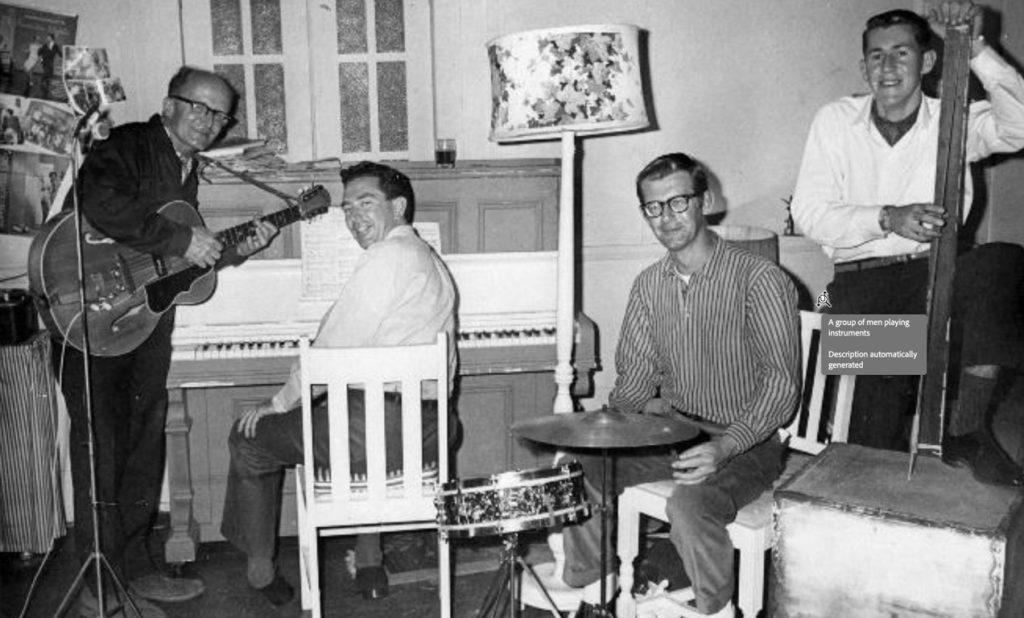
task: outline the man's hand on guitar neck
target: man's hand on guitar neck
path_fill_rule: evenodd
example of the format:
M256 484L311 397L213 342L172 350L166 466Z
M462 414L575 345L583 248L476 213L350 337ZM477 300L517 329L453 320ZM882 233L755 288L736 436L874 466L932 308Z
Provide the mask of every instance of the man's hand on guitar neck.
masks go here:
M945 36L946 28L970 24L971 54L972 59L978 54L986 44L983 36L983 8L974 4L971 0L953 0L940 2L930 1L925 12L933 31L941 37Z
M257 218L253 222L252 234L244 241L237 246L237 253L241 256L246 257L266 247L277 233L279 228L267 221L262 221Z
M191 240L184 256L192 264L202 268L213 267L220 258L223 247L222 243L207 228L200 226L193 226Z

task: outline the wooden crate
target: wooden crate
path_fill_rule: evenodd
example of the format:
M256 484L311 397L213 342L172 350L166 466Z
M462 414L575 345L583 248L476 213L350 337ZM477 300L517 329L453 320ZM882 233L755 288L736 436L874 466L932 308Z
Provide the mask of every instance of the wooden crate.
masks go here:
M966 470L949 468L933 456L919 456L913 477L908 481L908 454L835 443L775 493L776 536L770 615L780 617L869 617L954 616L958 618L1003 616L1004 586L1020 586L1005 575L1007 531L1021 515L1019 491L980 484Z

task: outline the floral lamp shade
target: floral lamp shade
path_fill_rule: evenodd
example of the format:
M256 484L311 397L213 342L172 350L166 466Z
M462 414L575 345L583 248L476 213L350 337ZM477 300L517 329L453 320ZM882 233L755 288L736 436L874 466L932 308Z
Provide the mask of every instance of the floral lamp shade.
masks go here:
M580 134L612 133L646 128L648 124L640 71L638 27L630 25L576 26L528 31L498 37L488 43L492 80L492 118L490 139L498 142L551 138L564 131L573 131Z

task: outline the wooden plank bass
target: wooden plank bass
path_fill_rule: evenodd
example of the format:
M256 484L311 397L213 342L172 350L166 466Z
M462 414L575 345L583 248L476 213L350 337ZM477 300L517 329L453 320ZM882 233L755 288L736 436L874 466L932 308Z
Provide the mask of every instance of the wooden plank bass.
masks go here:
M200 304L211 296L216 286L216 269L195 267L182 257L153 255L136 251L106 236L83 220L82 229L86 315L90 354L98 356L117 356L134 350L151 334L162 314L176 304ZM29 281L42 317L52 335L64 337L77 350L84 350L76 235L76 218L74 211L63 213L46 223L31 243L29 255ZM261 218L280 228L325 211L330 206L330 196L322 186L317 186L300 196L296 204ZM187 202L173 201L161 207L157 212L171 221L190 227L204 224L198 212ZM249 237L254 223L248 222L216 233L217 238L227 248L236 246Z
M946 387L948 378L950 322L959 230L964 193L966 132L968 115L969 64L971 47L968 25L946 28L943 63L940 122L934 203L945 208L946 223L938 240L932 243L929 261L927 371L921 378L910 445L912 459L921 448L940 454L947 397Z

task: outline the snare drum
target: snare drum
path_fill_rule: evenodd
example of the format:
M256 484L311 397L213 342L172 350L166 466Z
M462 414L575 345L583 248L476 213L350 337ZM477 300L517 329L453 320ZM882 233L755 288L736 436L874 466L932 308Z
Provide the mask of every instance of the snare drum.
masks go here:
M460 537L511 533L531 529L548 527L562 523L575 521L588 515L590 506L584 495L582 469L578 462L574 461L563 465L502 473L485 477L444 483L435 499L439 531L443 534Z

